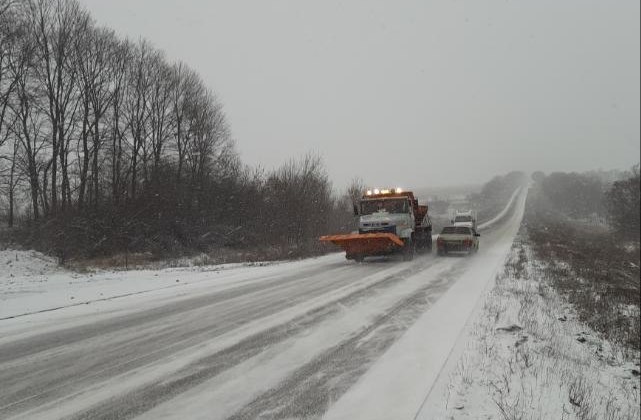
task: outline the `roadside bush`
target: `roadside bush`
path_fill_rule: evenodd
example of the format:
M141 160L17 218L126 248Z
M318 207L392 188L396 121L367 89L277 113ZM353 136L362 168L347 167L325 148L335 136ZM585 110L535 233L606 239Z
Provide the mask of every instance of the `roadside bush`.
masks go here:
M614 182L612 186L606 194L607 200L607 207L611 223L616 232L621 236L638 241L641 233L640 224L640 197L641 191L639 165L635 165L632 169L632 176L626 179Z
M571 173L555 172L541 179L539 183L543 191L557 210L572 218L580 218L588 216L595 213L600 214L605 213L604 202L604 194L605 188L601 180L593 176L575 173Z
M524 221L533 249L537 257L548 264L547 270L551 270L550 282L576 309L581 321L585 323L609 339L637 350L641 348L640 338L639 307L641 294L639 265L641 265L638 242L625 241L606 231L589 229L573 223L558 212L549 208L549 201L539 186L534 186L529 194Z

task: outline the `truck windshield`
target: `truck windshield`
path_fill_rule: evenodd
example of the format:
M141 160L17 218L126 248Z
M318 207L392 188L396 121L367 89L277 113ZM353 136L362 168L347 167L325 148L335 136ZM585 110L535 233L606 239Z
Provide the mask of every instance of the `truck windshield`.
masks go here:
M456 216L455 221L456 222L471 222L473 221L471 216L467 215L465 216Z
M369 200L361 202L361 215L368 215L376 212L380 212L384 211L388 213L409 213L409 208L408 201L404 199L383 199L379 200Z

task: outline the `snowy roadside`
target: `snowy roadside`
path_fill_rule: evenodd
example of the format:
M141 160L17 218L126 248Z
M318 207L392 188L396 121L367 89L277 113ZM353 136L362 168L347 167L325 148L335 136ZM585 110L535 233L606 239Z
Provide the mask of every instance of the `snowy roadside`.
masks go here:
M7 250L0 250L0 320L14 317L127 296L165 289L171 289L202 282L214 282L217 287L230 282L242 281L248 278L248 274L260 269L267 275L279 264L290 264L299 269L323 262L323 257L291 262L267 263L234 263L211 266L197 266L178 268L153 269L129 271L115 271L101 270L89 273L79 273L59 267L55 259L35 251ZM219 281L217 274L232 271L234 276L225 276L225 281Z
M471 328L471 335L449 378L449 384L429 400L417 418L422 419L463 419L494 418L513 419L548 418L571 419L608 419L613 420L639 418L639 354L609 342L580 322L571 305L567 304L546 281L545 267L533 256L523 229L515 241L503 270L497 276L495 286L487 296L482 311Z

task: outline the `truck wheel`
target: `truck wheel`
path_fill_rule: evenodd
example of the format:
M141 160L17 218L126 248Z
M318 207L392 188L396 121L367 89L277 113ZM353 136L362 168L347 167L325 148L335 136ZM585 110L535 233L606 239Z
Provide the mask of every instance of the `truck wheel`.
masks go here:
M354 259L354 261L358 263L362 263L364 260L364 256L362 255L355 255L353 259Z

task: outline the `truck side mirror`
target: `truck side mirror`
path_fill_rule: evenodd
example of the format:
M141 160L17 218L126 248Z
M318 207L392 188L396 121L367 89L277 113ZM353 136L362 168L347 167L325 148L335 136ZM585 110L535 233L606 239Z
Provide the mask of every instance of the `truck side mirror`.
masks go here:
M482 236L478 233L475 233L474 235L475 237L479 237Z
M353 204L353 210L354 216L359 216L359 210L357 204Z

